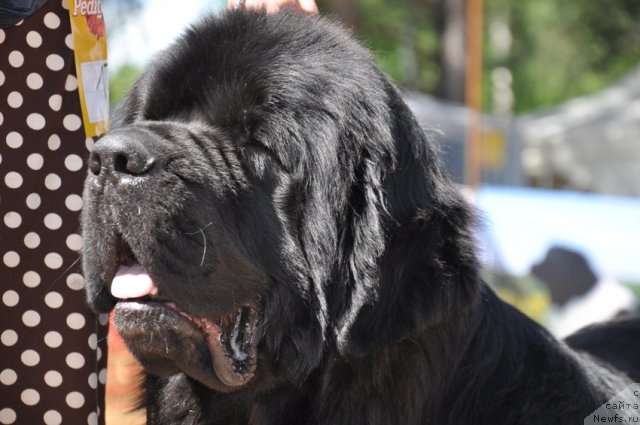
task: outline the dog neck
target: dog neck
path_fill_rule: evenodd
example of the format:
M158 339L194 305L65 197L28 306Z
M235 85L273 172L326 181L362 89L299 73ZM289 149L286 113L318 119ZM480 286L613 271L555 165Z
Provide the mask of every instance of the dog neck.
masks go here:
M566 404L566 413L569 423L584 419L595 400L605 400L603 395L598 395L581 365L590 361L590 367L600 367L556 340L543 328L501 300L482 282L481 296L474 307L445 322L424 330L421 334L378 350L367 357L353 361L330 356L323 371L318 373L309 388L322 388L320 393L305 393L305 387L293 389L295 404L274 403L271 397L257 403L270 406L268 415L257 417L250 424L283 424L288 423L321 425L338 424L494 424L499 414L501 423L527 423L527 416L538 417L543 424L544 413L565 402L566 394L581 394ZM298 420L291 422L291 412L306 412ZM282 416L274 415L273 405L283 405ZM323 412L324 417L315 416L314 412Z
M163 412L149 412L151 423L164 424L192 423L197 424L302 425L395 424L412 425L473 423L477 425L499 423L544 423L544 412L557 410L557 404L566 404L566 423L576 423L590 413L589 407L607 398L597 392L583 366L588 362L591 372L597 367L604 376L609 373L584 355L574 352L563 343L555 340L547 331L501 300L483 282L480 297L473 307L426 329L419 334L379 349L367 356L354 360L346 360L335 352L327 354L322 365L302 384L279 386L277 391L219 394L210 391L182 375L164 382L157 389L157 383L151 380L150 395L158 400L165 394L179 392L185 395L179 407L155 402L150 405L162 405ZM577 394L574 400L563 400L568 394Z

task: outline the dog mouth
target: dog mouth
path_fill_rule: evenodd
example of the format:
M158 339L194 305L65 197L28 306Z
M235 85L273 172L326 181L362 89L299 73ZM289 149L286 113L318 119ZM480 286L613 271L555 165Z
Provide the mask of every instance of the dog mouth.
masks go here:
M207 317L197 316L181 309L176 303L163 297L153 279L140 264L128 258L127 265L120 263L110 286L111 293L118 301L115 308L115 325L128 347L150 373L160 376L170 376L181 370L209 387L228 391L246 385L256 374L259 311L256 305L244 305L220 317Z

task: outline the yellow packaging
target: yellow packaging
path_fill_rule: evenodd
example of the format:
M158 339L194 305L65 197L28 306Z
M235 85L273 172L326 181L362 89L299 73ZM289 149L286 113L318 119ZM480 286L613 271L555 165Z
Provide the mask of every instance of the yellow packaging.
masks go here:
M107 55L106 29L101 9L101 0L67 0L70 17L73 41L77 80L86 137L98 136L107 132L109 120Z

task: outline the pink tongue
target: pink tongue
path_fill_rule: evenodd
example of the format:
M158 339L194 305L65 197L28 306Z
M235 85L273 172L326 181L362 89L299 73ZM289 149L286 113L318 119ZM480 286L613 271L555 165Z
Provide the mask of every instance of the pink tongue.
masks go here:
M115 297L121 299L136 298L151 294L156 288L156 286L150 277L138 263L131 266L120 266L111 284L111 294Z

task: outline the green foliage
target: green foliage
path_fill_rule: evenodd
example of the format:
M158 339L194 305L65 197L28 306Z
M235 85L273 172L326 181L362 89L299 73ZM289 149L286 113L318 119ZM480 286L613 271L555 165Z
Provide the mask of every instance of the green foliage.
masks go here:
M512 88L515 95L515 112L523 112L551 106L576 96L587 94L603 88L614 82L632 69L640 60L640 0L610 0L606 1L582 0L484 0L485 36L483 97L486 110L492 109L492 92L491 71L499 66L508 68L513 76ZM374 53L381 66L399 85L437 95L442 92L440 87L443 70L440 55L440 46L446 0L407 0L400 2L377 0L318 0L321 12L331 14L333 4L341 3L340 10L348 9L355 18L358 36ZM498 20L504 22L510 30L513 41L511 49L505 54L498 51L490 44L489 27Z
M620 78L639 62L640 56L640 3L636 0L610 0L605 3L588 0L574 0L570 2L554 0L519 1L515 0L495 0L486 3L487 26L491 25L492 20L503 19L508 22L513 38L513 46L508 57L499 57L488 43L485 51L486 71L496 66L505 66L512 71L516 113L554 105L573 97L590 93L603 88ZM490 107L490 96L485 96L485 106Z
M357 18L357 36L366 46L372 50L380 66L401 86L432 93L437 91L440 77L439 56L439 31L434 23L439 17L440 0L414 0L398 3L381 0L358 0L360 1L344 2L352 5L352 12ZM328 0L317 0L322 14L331 14L332 10Z
M109 83L110 87L109 100L111 106L114 107L118 104L128 89L133 83L140 73L141 69L134 65L130 64L126 64L114 71L110 76Z

